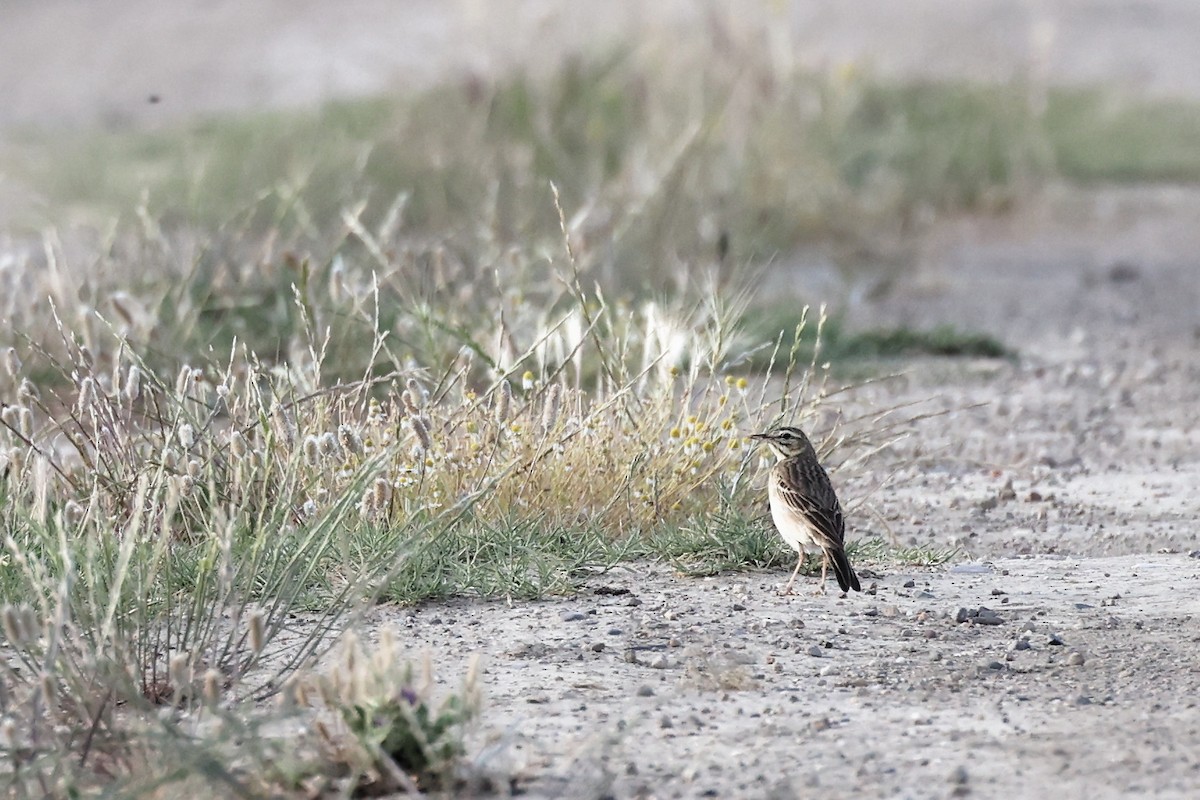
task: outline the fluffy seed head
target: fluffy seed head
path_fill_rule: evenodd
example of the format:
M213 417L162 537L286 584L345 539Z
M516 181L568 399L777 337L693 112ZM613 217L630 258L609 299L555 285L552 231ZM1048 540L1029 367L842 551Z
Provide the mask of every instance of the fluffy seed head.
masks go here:
M338 438L343 448L354 455L358 456L362 456L364 452L364 447L362 439L358 432L346 424L338 426Z
M503 426L507 420L512 398L512 391L511 386L508 380L503 380L500 384L497 391L494 403L494 415L497 426Z
M310 435L305 438L303 445L303 451L305 463L311 467L315 467L320 463L321 457L321 449L319 441L315 436Z
M245 438L239 431L233 431L230 435L230 450L233 456L237 458L243 458L247 453L249 448Z
M374 510L379 511L385 510L389 507L392 496L392 484L384 477L375 478L372 489L372 503Z
M260 655L265 645L265 616L261 610L255 610L249 615L248 624L248 637L251 650L255 655Z
M320 450L323 455L335 461L340 461L344 458L342 450L336 435L332 432L325 432L319 439Z
M203 675L203 696L206 703L211 706L215 706L220 701L221 685L221 675L215 668L208 668Z
M192 425L188 423L184 423L179 426L177 434L178 439L185 451L190 450L195 443L195 431Z
M22 367L21 361L14 347L9 347L5 350L4 357L4 361L6 370L9 375L14 378L18 377Z
M410 425L417 438L422 449L427 451L432 449L432 439L428 423L422 416L416 415L409 417Z

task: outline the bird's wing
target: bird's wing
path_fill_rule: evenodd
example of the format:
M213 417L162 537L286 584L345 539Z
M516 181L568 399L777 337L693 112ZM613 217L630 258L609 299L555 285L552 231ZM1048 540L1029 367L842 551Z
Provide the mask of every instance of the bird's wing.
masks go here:
M779 464L786 472L786 480L778 482L777 489L780 496L789 506L811 524L815 531L827 539L830 546L841 547L844 543L844 517L834 489L825 470L818 464L793 461Z

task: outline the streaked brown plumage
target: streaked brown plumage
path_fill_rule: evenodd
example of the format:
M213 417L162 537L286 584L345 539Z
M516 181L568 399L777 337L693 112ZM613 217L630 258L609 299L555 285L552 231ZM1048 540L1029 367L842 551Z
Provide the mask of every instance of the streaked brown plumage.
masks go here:
M783 593L789 594L804 560L806 547L820 548L823 557L820 592L824 592L828 570L831 564L842 592L861 591L860 582L849 562L844 549L844 516L834 489L826 472L819 462L814 447L801 429L788 426L749 437L766 442L780 459L772 469L768 489L772 518L782 538L799 553L797 564Z

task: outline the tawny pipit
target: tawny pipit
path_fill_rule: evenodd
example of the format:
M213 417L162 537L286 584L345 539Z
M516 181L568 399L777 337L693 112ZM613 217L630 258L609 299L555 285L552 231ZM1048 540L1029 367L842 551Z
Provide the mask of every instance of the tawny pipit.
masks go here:
M771 470L768 489L770 509L775 526L783 539L798 552L798 562L782 594L789 594L804 561L806 546L819 548L823 556L821 582L817 593L824 593L828 570L831 564L842 592L861 591L860 583L847 558L844 547L844 516L828 475L819 462L813 446L803 431L795 427L782 427L765 433L755 434L749 438L766 442L780 459Z

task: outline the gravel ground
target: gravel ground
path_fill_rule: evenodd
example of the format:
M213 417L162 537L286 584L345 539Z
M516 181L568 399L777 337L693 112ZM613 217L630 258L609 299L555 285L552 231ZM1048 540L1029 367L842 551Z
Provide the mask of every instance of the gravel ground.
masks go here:
M850 598L777 595L785 575L729 575L708 579L684 579L657 565L635 564L595 580L582 597L511 606L463 601L407 611L380 610L378 622L443 665L463 663L470 653L485 656L487 768L511 776L529 797L801 797L1042 797L1052 786L1057 797L1191 797L1200 779L1200 721L1194 673L1200 593L1200 561L1185 554L1101 558L1027 557L955 564L951 569L863 569L865 593Z

